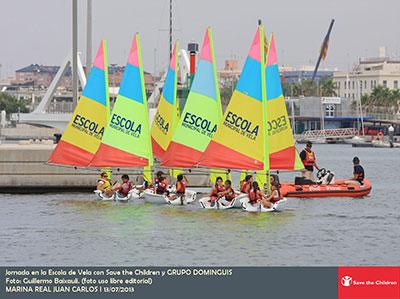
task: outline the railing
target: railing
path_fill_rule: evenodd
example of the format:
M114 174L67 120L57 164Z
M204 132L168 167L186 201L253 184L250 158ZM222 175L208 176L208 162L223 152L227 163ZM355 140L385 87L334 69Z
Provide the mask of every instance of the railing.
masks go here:
M340 128L338 129L334 129L316 130L303 132L302 137L302 138L306 139L323 138L350 138L355 136L358 134L358 130L355 128Z

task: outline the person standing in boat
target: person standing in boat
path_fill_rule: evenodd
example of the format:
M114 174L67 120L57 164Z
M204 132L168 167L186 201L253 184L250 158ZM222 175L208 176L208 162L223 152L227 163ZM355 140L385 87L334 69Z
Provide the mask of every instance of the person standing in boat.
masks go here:
M245 179L241 182L240 191L241 193L245 193L248 194L252 186L251 187L253 180L253 176L251 175L246 175Z
M303 163L305 168L302 172L302 176L307 179L314 181L315 181L314 174L313 176L314 167L318 170L320 169L319 168L316 163L316 158L315 154L312 150L312 142L308 141L305 148L300 154L300 157Z
M344 181L347 184L356 184L363 185L363 182L365 177L365 173L364 168L360 165L360 161L358 157L357 156L353 158L353 164L354 168L353 173L353 177Z

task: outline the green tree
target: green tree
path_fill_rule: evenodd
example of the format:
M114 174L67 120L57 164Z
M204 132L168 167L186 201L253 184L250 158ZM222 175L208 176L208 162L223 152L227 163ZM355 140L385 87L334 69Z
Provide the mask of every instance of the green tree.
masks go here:
M6 93L2 92L0 92L0 110L5 110L7 114L12 113L16 113L19 111L23 113L28 112L29 112L28 107L27 109L25 101L18 101L18 99Z
M329 77L331 78L324 78L320 80L320 95L323 96L329 97L331 96L335 96L337 95L336 90L336 85L333 81L333 78Z

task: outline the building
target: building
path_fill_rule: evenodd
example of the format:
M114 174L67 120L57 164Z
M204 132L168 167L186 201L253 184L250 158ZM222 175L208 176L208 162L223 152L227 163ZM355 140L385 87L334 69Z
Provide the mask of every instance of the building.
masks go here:
M336 84L337 92L338 96L351 99L352 101L360 99L365 94L369 95L378 85L392 89L398 89L400 80L400 59L393 59L386 57L380 57L378 58L372 58L360 59L351 71L347 72L334 72L333 79Z
M335 97L302 97L298 98L286 98L286 105L290 120L295 120L295 133L300 134L305 131L327 129L350 128L358 128L360 124L360 118L353 110L351 106L352 100L347 98ZM370 117L364 117L364 120L370 120Z
M223 69L218 71L219 82L221 86L230 86L235 85L240 76L241 72L239 61L234 59L227 59L229 60L225 60L225 64Z
M25 86L32 86L38 88L48 88L55 76L59 69L59 66L50 66L35 64L30 65L15 71L15 78L10 82L14 85ZM109 87L117 87L120 85L123 75L125 67L114 64L110 64L108 69L109 75ZM60 89L72 90L72 85L71 69L72 68L68 67L59 85ZM146 89L152 89L154 85L154 80L152 75L148 72L144 72L144 77Z
M54 77L59 69L59 66L48 66L36 64L31 64L15 71L15 79L10 82L15 85L33 86L39 88L47 88L51 83ZM65 73L62 84L59 85L66 86L70 86L72 82L70 78L71 76L71 69L69 68Z
M306 80L311 80L313 76L314 70L314 66L302 66L298 68L294 68L289 66L281 66L280 68L281 78L283 83L292 84L300 83ZM315 77L315 81L318 82L322 79L327 78L331 78L333 75L333 71L327 70L318 70Z

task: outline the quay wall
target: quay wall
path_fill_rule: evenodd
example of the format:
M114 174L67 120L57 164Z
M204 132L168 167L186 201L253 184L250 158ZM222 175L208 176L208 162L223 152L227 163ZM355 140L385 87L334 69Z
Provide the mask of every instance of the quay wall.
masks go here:
M51 165L46 163L55 146L54 144L0 144L0 192L5 193L34 193L57 192L63 191L67 192L82 191L90 191L94 190L99 175L100 169L92 168L79 168ZM141 184L143 180L141 169L137 168L121 168L119 169L111 169L113 182L120 179L121 174L127 173L135 184ZM209 176L204 174L188 174L189 186L200 187L210 186L209 181ZM154 169L157 170L157 165ZM168 170L163 171L168 173Z

